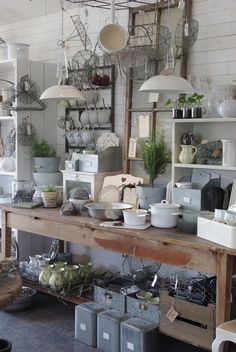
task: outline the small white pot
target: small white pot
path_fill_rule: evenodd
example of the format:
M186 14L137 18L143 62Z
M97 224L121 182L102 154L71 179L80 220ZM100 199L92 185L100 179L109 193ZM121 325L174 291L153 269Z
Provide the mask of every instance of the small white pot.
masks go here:
M124 223L128 225L134 226L138 226L146 224L145 223L147 214L148 214L147 210L141 209L130 209L126 210L123 210Z
M171 228L176 227L177 223L177 218L179 214L181 214L179 211L180 206L179 204L169 203L164 200L160 203L158 203L150 204L150 208L149 210L151 213L151 225L155 227L164 228Z

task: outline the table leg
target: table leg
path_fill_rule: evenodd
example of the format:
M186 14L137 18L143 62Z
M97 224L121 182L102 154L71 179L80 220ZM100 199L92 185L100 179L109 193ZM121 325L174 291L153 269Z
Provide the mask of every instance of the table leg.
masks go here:
M3 258L12 256L11 255L11 228L7 227L7 210L6 212L3 208L2 210L1 219L1 227L2 225L1 232L1 253Z
M233 257L222 252L217 252L216 275L217 275L216 292L216 328L220 324L226 321L230 320L231 304L231 289L232 285L233 263Z

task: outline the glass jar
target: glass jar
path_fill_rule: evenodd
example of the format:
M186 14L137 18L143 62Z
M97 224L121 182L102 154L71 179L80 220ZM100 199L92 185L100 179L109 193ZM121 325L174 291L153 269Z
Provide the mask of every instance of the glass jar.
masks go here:
M65 270L64 281L65 279L65 285L68 285L76 283L78 280L78 274L79 266L77 265L66 265Z
M51 274L51 269L53 269L53 265L45 264L40 266L39 282L42 286L49 287L49 281L51 277L52 273Z
M50 249L48 255L49 258L51 263L55 261L58 256L59 252L59 240L52 240Z
M12 201L13 203L26 202L31 202L34 193L34 189L32 183L28 180L22 180L14 179L12 182Z
M64 281L64 275L65 269L63 268L52 268L51 271L51 276L49 280L49 285L51 290L54 291L61 291L62 287L63 289Z

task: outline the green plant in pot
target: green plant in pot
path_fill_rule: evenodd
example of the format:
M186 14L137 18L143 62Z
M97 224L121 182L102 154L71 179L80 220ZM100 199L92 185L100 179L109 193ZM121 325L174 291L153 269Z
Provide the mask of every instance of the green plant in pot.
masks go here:
M144 170L150 178L150 185L146 185L144 184L136 186L137 193L140 207L145 209L149 209L149 204L159 202L165 198L165 194L166 190L164 185L154 184L154 181L161 175L165 174L167 166L170 161L171 152L168 148L165 138L165 134L163 130L158 137L154 132L153 132L149 138L141 140L139 148Z
M31 155L34 159L34 167L36 172L57 172L59 168L59 158L57 157L55 148L50 144L49 144L47 140L38 138L36 138L32 141L31 148Z
M45 208L46 207L56 207L57 205L58 193L57 188L53 185L45 185L42 189L42 196Z

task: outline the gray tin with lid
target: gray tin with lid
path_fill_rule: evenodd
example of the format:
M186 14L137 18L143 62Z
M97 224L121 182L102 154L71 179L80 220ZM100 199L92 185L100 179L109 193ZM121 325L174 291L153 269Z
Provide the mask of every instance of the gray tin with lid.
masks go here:
M112 309L106 311L100 312L97 317L97 348L104 352L120 352L120 323L130 318L130 316L119 311Z
M75 339L80 341L81 342L93 347L96 347L97 343L97 314L102 311L106 309L105 307L97 303L93 302L87 302L82 304L78 305L75 306Z
M157 350L158 340L158 325L148 321L138 318L131 318L121 323L121 352L149 352Z

